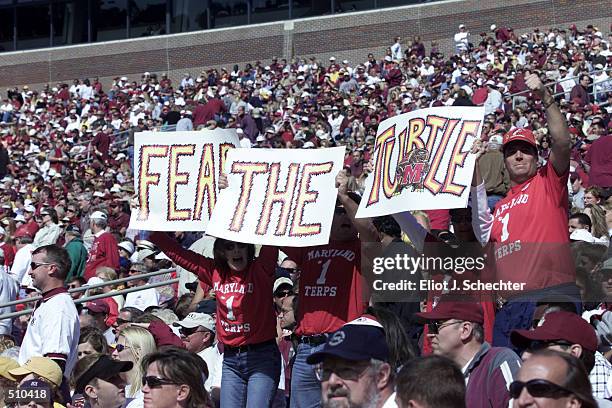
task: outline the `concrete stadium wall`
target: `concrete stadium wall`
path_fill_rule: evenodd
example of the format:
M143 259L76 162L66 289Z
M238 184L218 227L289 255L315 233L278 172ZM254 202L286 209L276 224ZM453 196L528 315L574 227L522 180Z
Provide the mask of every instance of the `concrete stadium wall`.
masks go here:
M28 85L38 88L47 83L53 86L59 81L98 76L106 87L112 77L124 75L137 80L143 72L166 72L176 81L185 71L197 76L201 70L213 67L227 67L257 60L267 63L275 56L284 58L316 56L325 60L333 55L340 60L347 59L354 63L363 62L368 51L380 56L397 35L407 38L419 34L424 41L428 52L431 40L437 40L443 52L452 52L452 38L460 23L466 24L475 42L480 32L489 30L491 24L513 27L517 34L528 31L535 27L568 27L572 22L582 27L591 23L608 34L612 21L612 8L609 0L450 0L442 2L265 24L253 26L212 30L163 36L0 54L0 86Z

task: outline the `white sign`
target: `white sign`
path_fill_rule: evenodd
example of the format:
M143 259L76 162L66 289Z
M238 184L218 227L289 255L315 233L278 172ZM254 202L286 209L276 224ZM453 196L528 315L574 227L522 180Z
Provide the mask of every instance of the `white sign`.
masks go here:
M373 153L374 161L374 171L366 178L365 190L357 214L358 218L379 216L411 210L466 208L475 162L475 156L469 153L473 143L479 137L484 117L484 107L438 107L420 110L396 116L383 121L379 126Z
M135 134L134 149L134 184L135 192L140 208L131 212L130 229L158 231L203 231L206 227L218 196L217 180L222 171L227 152L240 145L235 129L217 129L188 132L141 132Z
M268 245L301 247L328 244L337 193L335 186L335 177L342 169L345 149L341 147L326 149L236 149L229 152L225 166L229 187L221 192L218 203L214 210L206 234L234 241Z

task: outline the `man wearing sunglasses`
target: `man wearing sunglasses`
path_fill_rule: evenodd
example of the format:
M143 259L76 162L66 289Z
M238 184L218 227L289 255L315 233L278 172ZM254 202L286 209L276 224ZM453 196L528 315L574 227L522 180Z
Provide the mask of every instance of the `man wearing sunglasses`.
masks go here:
M597 398L608 398L612 396L607 386L612 379L612 367L601 353L597 351L598 342L596 333L594 328L577 314L565 311L558 311L545 314L539 327L532 330L516 330L511 333L511 341L517 348L526 350L522 359L527 360L533 352L544 349L548 349L570 354L581 360L588 374L592 386L593 396Z
M77 360L77 355L80 330L78 313L73 300L64 286L64 280L70 268L71 262L66 250L56 245L48 245L36 249L32 255L31 269L29 273L33 284L42 294L42 300L37 303L27 328L19 353L19 361L22 365L33 356L42 356L50 358L60 366L66 379L68 379Z
M174 323L174 327L179 327L179 332L184 345L187 350L198 355L205 361L209 371L208 377L205 383L205 388L209 393L212 389L215 371L222 356L219 352L216 345L215 336L216 331L215 326L215 320L212 316L203 313L191 312L183 320Z
M511 349L499 347L491 347L484 339L484 311L480 304L465 298L457 299L450 296L443 296L435 308L429 312L417 313L416 316L428 324L428 336L431 342L434 354L450 358L461 368L467 384L466 393L466 406L471 408L490 407L507 407L510 400L508 389L520 367L520 359Z
M606 407L610 405L597 404L591 394L591 389L584 366L578 359L570 354L564 353L554 350L541 350L532 356L529 360L525 361L517 375L517 380L510 385L510 394L513 399L513 408L519 408L538 407L542 408L553 407L573 407L587 408Z

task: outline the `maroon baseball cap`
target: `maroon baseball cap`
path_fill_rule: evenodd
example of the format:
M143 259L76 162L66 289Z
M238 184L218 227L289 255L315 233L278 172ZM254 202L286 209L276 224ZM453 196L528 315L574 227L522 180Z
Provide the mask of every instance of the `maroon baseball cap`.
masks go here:
M558 311L546 314L542 325L533 330L515 330L511 332L511 342L516 346L520 348L527 348L532 341L566 341L572 344L580 344L584 349L596 352L598 343L595 330L589 323L576 314L564 311Z
M94 313L109 313L110 310L108 305L105 301L101 299L97 299L86 303L85 306L86 309Z
M528 129L524 128L516 128L504 134L503 143L504 148L508 143L516 141L522 141L528 143L536 148L536 145L535 137L532 131Z
M435 308L429 312L416 313L415 315L422 321L457 319L482 324L484 323L484 312L482 306L472 299L457 299L453 298L447 299L443 297Z

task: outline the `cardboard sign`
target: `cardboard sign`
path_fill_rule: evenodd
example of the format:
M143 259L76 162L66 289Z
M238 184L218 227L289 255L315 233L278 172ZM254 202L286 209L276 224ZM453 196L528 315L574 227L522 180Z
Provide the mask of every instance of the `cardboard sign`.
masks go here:
M306 149L302 150L286 149L237 149L230 151L227 157L226 170L229 187L222 191L206 232L210 235L234 241L279 246L310 246L328 243L337 194L335 186L335 177L342 170L345 148L332 148L330 149Z
M134 151L134 189L140 205L139 209L131 212L130 229L158 231L201 231L205 230L218 197L217 180L222 171L227 152L240 145L235 129L216 129L190 132L141 132L135 134Z
M479 137L484 117L484 107L439 107L425 109L396 116L384 121L379 125L373 153L374 171L366 178L365 190L357 214L358 218L379 216L411 210L466 208L475 162L475 156L468 153L474 142Z

